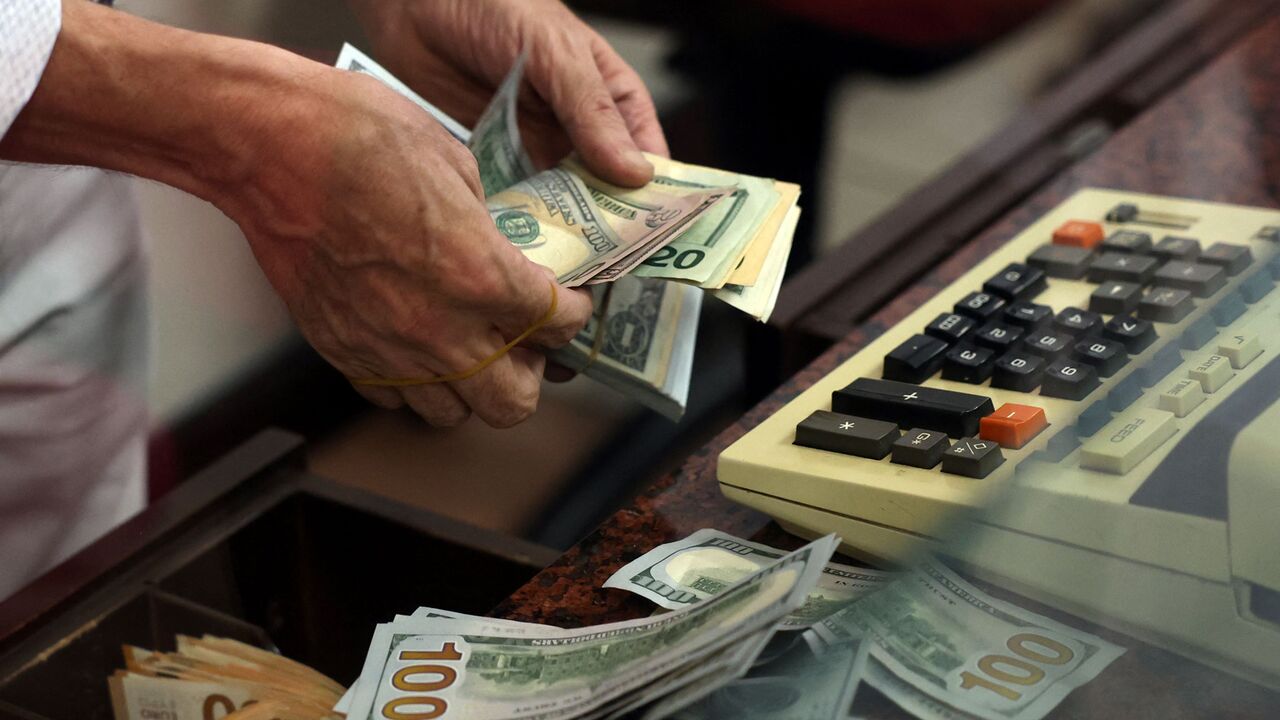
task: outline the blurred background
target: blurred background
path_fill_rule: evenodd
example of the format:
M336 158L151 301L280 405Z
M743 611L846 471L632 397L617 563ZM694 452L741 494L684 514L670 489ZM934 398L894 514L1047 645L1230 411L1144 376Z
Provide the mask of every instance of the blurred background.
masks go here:
M572 4L645 77L660 109L675 158L803 183L804 219L790 271L793 276L850 247L960 163L998 156L1011 131L1037 113L1079 73L1147 19L1180 4L1140 0L829 1L777 1L752 3L578 2ZM429 429L413 415L368 408L302 344L233 224L208 204L157 183L137 183L150 247L155 359L150 405L153 417L152 487L156 496L260 428L277 423L308 435L312 471L468 522L565 548L649 480L672 467L780 382L793 367L779 357L787 327L755 326L711 301L705 303L689 412L675 425L585 379L546 387L538 415L516 429L497 432L476 421L454 430ZM330 63L344 40L368 48L342 0L117 0L118 8L172 25L272 42ZM1053 128L1059 160L1068 161L1096 146L1110 126L1090 121ZM815 338L806 345L814 353L834 338Z

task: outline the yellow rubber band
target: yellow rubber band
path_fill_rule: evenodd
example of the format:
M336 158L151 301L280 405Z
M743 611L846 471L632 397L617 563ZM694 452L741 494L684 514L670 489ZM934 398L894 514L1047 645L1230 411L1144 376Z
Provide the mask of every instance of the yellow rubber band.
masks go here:
M551 281L551 303L546 313L530 327L497 351L468 370L430 378L359 378L351 380L354 384L367 386L386 387L405 387L465 380L479 373L504 356L535 332L549 323L554 317L558 304L558 296L556 283Z

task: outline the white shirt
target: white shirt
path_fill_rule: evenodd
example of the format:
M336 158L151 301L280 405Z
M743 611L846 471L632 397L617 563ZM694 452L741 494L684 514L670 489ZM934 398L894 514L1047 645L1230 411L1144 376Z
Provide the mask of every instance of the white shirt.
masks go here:
M143 507L145 483L147 317L140 227L129 178L90 169L0 163L0 600L6 597ZM61 0L0 0L0 137L5 134L38 85L60 29Z

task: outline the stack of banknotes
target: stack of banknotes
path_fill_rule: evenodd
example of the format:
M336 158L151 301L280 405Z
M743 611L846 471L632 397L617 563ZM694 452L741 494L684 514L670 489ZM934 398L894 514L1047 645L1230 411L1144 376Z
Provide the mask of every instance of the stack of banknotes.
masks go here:
M334 710L357 718L537 718L543 720L578 718L664 718L748 671L779 625L801 608L817 586L838 541L830 535L792 553L780 553L731 582L718 586L715 595L650 618L576 629L570 629L468 616L427 608L376 628L361 676Z
M179 637L177 653L154 653L126 646L126 669L109 678L116 720L212 720L327 720L331 717L562 720L571 718L849 720L871 707L882 714L886 700L923 719L1037 720L1053 710L1071 691L1093 679L1125 651L1110 642L990 596L934 559L892 574L830 562L839 540L831 535L790 553L708 529L645 553L610 576L603 587L637 594L661 608L649 618L574 629L486 618L426 607L376 627L360 677L346 690L318 672L276 655L226 639Z
M343 692L343 687L317 671L276 654L233 640L208 636L196 638L179 635L175 653L155 652L132 646L123 647L126 669L117 671L108 681L115 720L316 720L341 717L331 709Z
M354 47L346 45L339 56L337 67L370 75L418 104L471 150L476 159L490 214L498 230L531 260L553 270L562 285L592 287L597 315L573 343L555 357L558 362L610 385L669 417L678 418L686 404L701 300L704 292L764 322L771 314L780 289L799 214L797 185L691 165L649 155L655 169L654 180L642 188L621 188L599 179L574 158L538 173L524 148L516 121L524 58L518 60L471 132L418 95Z

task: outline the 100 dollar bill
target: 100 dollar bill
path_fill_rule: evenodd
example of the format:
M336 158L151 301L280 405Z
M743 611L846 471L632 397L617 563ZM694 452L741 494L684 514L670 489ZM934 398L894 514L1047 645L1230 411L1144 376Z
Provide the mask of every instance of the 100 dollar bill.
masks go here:
M735 582L774 561L785 553L774 548L744 540L714 529L702 529L679 541L658 546L620 569L605 582L604 587L628 590L669 609L685 607L716 595ZM890 573L829 562L823 569L821 577L803 604L781 622L782 627L805 628L880 587L892 577Z
M1094 635L1062 625L1040 615L989 596L937 562L927 560L881 590L823 620L814 630L827 641L864 640L869 643L871 657L903 682L877 682L877 687L902 707L922 717L940 717L933 700L988 720L1035 720L1044 716L1074 689L1092 679L1123 653L1123 649ZM922 703L920 693L930 697Z
M803 602L838 542L830 535L784 557L749 576L711 600L664 616L571 631L503 626L478 620L430 619L380 625L374 636L349 717L368 719L418 715L445 718L566 718L588 713L682 667L688 667L768 627Z

